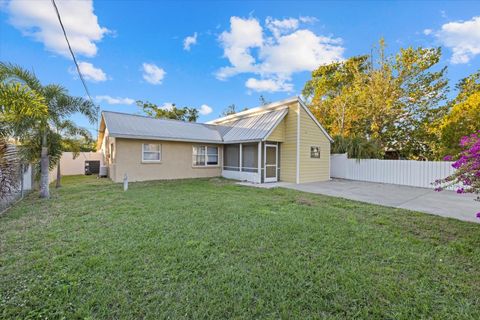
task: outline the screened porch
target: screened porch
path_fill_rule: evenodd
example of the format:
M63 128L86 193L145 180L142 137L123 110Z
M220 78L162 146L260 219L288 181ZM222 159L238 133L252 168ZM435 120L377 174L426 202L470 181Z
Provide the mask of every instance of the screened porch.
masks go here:
M280 145L275 142L255 142L253 143L225 144L223 150L223 165L222 176L226 178L257 183L270 182L275 182L279 180L280 170L279 163L279 151Z

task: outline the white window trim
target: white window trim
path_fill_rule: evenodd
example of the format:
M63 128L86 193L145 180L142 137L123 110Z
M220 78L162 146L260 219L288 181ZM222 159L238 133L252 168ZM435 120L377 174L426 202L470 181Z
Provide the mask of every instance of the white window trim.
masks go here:
M152 160L144 159L144 154L145 152L144 147L145 145L154 144L156 143L143 143L142 146L142 163L160 163L162 160L162 145L160 144L156 144L157 145L159 146L159 151L145 151L148 152L155 153L155 152L159 154L159 160Z
M211 167L219 167L220 165L220 149L218 146L206 145L193 145L192 148L192 167L198 168ZM195 148L198 148L201 147L205 148L205 164L203 165L199 164L195 164L194 159L195 153L194 155ZM216 153L217 159L217 164L208 164L208 147L217 149L217 155Z

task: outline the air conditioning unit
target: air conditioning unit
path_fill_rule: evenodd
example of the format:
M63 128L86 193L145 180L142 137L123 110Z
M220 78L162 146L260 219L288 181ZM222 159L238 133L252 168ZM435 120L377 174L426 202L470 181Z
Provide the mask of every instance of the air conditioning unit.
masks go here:
M106 166L100 166L99 171L99 177L108 177L108 167Z

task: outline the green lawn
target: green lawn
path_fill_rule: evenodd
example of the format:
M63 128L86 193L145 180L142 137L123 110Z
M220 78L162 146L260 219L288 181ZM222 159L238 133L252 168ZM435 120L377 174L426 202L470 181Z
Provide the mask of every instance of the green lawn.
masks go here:
M66 177L63 188L53 191L51 201L42 201L33 194L0 217L0 318L108 318L113 319L250 318L415 319L480 319L480 225L396 209L282 189L267 190L239 186L221 179L133 183L125 194L121 185L89 177Z

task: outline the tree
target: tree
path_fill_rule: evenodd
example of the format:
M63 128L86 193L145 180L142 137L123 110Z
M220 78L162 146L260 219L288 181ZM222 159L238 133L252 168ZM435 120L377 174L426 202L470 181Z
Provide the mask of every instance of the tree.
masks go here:
M437 107L446 98L447 84L445 77L446 67L433 72L433 68L439 61L441 54L440 48L412 48L402 49L397 54L388 56L385 53L385 44L382 38L379 46L377 58L373 54L353 57L344 61L321 66L312 72L312 79L307 82L302 93L307 99L311 111L322 123L331 134L346 137L359 137L369 140L375 140L383 150L395 150L402 156L408 158L427 158L432 156L430 124L444 114L446 109Z
M18 185L20 162L17 151L13 146L8 143L9 138L13 136L17 137L24 136L32 125L46 116L48 110L43 97L23 84L13 82L8 79L3 69L3 65L0 63L0 199L9 195L18 189Z
M199 114L198 110L194 108L189 107L177 108L175 104L172 104L172 107L170 108L159 107L158 105L151 103L147 101L140 101L140 100L136 102L139 107L149 116L156 118L163 119L168 119L184 121L192 122L196 122L198 118Z
M368 67L367 56L353 57L343 62L335 62L327 65L323 65L312 72L312 79L307 82L302 92L309 102L309 107L312 112L321 122L331 135L349 136L355 133L359 126L356 124L361 113L358 112L358 86L364 82L365 71Z
M461 147L458 143L462 136L466 136L471 132L476 132L480 127L480 71L479 71L460 81L456 88L460 91L456 98L449 103L450 110L438 121L433 124L432 129L436 136L437 146L436 150L437 158L441 158L446 155L451 154L457 154L461 151Z
M364 138L356 136L352 137L344 137L340 135L333 136L334 142L332 148L332 153L347 153L349 158L364 159L368 159L377 158L381 155L383 155L383 153L377 142L373 140L368 140Z
M224 110L220 115L220 117L224 117L230 115L235 114L240 111L238 111L236 109L236 105L234 104L230 104L232 105L227 106ZM246 106L242 111L245 111L249 109Z
M17 156L16 152L13 146L9 145L5 139L0 139L0 201L6 198L16 191L18 190L19 170L19 160Z
M52 158L52 163L48 153L55 154L53 151L58 149L61 141L51 129L57 123L75 113L80 113L87 117L90 122L94 123L97 117L98 108L90 101L80 97L73 97L68 95L68 91L62 86L54 84L43 86L34 73L13 64L4 63L0 63L0 80L7 84L14 85L16 84L26 89L34 95L41 98L44 103L47 107L47 113L42 117L36 117L34 121L21 124L26 129L22 132L16 131L15 133L22 145L21 150L25 146L31 146L21 153L29 156L28 160L32 161L38 159L38 154L36 155L27 150L36 150L32 148L35 144L40 144L40 198L49 198L49 168L55 165L59 158ZM20 110L16 109L15 112Z
M260 104L263 105L261 106L267 105L271 103L271 101L267 101L265 97L264 97L262 93L259 97Z
M77 158L83 150L83 141L92 140L90 133L86 129L78 127L76 124L69 120L62 120L54 125L57 127L55 129L59 139L60 139L60 158L56 161L57 165L57 171L56 188L61 187L61 164L60 160L62 155L64 151L72 152L73 159Z
M460 145L462 149L456 157L456 161L451 166L457 170L453 174L444 179L434 181L437 186L436 191L441 191L448 187L452 186L456 186L456 192L460 194L465 193L472 193L480 195L480 130L476 132L461 138ZM445 160L452 160L453 156L447 155ZM476 217L480 218L480 212L478 212ZM475 200L480 201L480 196Z
M230 115L237 113L236 109L236 105L234 104L230 104L232 105L227 106L221 114L220 116L222 117Z

